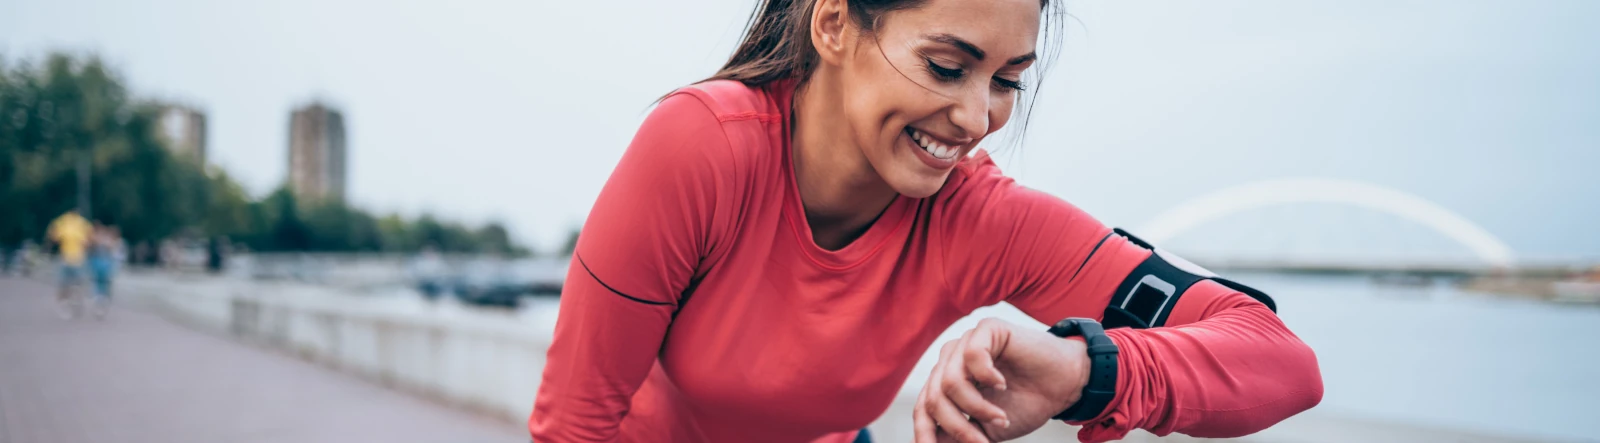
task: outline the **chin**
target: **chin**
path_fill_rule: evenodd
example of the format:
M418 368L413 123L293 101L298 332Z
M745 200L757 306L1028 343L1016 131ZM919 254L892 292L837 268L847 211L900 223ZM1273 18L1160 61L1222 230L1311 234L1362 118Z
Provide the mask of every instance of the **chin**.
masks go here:
M941 158L933 155L913 139L909 129L900 131L886 157L888 167L879 169L882 177L889 186L899 194L913 198L924 198L934 195L943 187L950 173L964 156L964 152Z
M904 176L888 180L890 187L900 194L912 198L926 198L940 192L948 177L950 171L946 170L933 177L926 176L922 173L906 171Z

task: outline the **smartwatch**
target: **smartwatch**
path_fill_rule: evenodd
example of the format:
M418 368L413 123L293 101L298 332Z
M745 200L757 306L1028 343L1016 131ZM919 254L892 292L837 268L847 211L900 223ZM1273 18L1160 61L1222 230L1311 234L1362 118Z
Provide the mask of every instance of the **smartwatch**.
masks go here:
M1049 329L1050 333L1062 338L1080 336L1084 339L1091 362L1087 382L1078 401L1053 418L1072 422L1087 421L1100 415L1115 397L1118 367L1119 348L1106 334L1101 324L1092 319L1082 318L1067 318L1057 323Z

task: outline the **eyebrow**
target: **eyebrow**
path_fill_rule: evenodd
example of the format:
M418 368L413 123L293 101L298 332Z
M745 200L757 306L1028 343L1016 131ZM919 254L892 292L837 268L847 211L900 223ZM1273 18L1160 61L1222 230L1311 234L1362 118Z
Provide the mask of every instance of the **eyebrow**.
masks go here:
M980 61L985 59L986 53L975 45L959 37L949 34L935 34L924 37L929 40L950 45L970 55ZM1030 52L1030 53L1013 58L1007 61L1007 65L1017 65L1036 59L1036 52Z

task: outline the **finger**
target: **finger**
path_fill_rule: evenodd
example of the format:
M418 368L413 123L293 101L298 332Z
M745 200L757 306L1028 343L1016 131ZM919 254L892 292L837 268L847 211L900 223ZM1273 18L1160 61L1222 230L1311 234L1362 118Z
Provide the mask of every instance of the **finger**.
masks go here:
M993 387L998 390L1005 390L1005 376L995 367L994 362L997 358L1001 347L997 345L996 335L992 328L981 325L969 332L971 336L966 340L962 350L965 354L963 360L966 364L966 369L969 375L981 386Z
M914 443L936 443L937 428L926 406L926 401L931 383L929 385L925 385L917 398L913 412L914 436Z
M983 432L975 426L961 410L944 394L953 373L962 384L967 384L964 377L960 375L962 371L958 362L960 343L960 339L946 343L941 349L941 356L929 383L925 407L940 432L948 434L957 441L965 443L984 443L986 439Z
M920 392L913 412L914 428L914 443L935 443L938 435L938 423L931 414L930 400L938 388L944 364L951 354L954 347L954 341L946 343L940 347L939 357L932 370L929 378Z
M928 406L932 415L937 423L940 431L947 433L961 443L987 443L986 434L972 422L945 396L935 392L931 396Z
M961 361L970 358L986 360L991 358L989 354L980 352L977 356L967 351L975 347L974 341L985 334L975 334L969 331L962 339L943 369L940 389L955 405L964 414L981 421L1000 427L1006 427L1009 423L1004 410L986 399L972 382L973 378L967 369L972 363Z

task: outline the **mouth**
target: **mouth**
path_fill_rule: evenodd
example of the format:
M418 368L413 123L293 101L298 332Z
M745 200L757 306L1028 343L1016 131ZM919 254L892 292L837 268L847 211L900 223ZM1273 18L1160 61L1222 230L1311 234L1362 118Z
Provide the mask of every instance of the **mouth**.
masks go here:
M946 162L954 161L960 155L961 147L950 143L939 139L916 129L908 126L904 131L916 146L935 159Z

